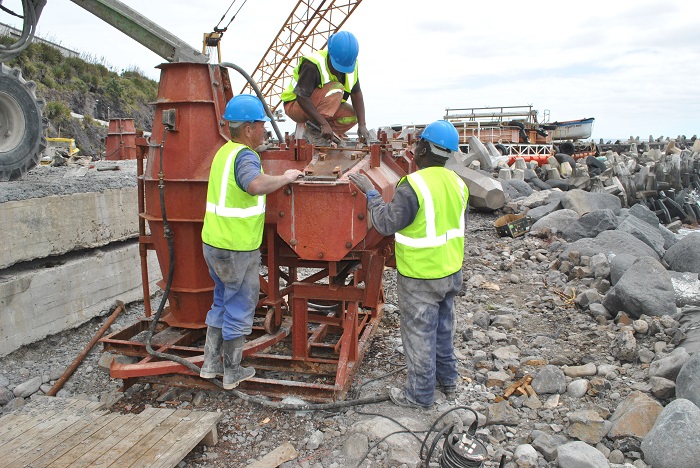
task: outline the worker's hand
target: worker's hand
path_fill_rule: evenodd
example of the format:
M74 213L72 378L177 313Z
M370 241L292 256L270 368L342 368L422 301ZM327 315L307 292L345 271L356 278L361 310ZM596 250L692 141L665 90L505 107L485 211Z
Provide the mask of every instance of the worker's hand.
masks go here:
M370 139L370 135L366 125L362 125L358 126L357 134L358 134L359 141L363 143L367 143Z
M329 123L326 120L321 126L321 133L322 137L328 140L331 140L334 134L333 130Z
M357 173L349 174L349 179L365 194L371 190L376 190L373 184L371 181L366 175Z
M292 182L299 178L303 177L303 173L300 171L296 169L289 169L285 171L284 176L285 177L287 178L288 182Z

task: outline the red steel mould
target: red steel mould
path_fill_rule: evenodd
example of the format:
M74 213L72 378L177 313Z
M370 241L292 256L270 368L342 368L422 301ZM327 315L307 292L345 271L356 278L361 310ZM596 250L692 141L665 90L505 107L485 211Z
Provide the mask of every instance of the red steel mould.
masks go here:
M264 171L275 176L291 168L302 170L307 176L267 196L267 210L262 252L261 294L256 311L254 329L244 349L244 364L254 366L257 375L239 387L243 391L273 396L295 394L312 401L326 401L344 398L381 319L384 300L382 273L393 257L393 239L382 236L371 226L364 194L348 180L349 173L366 173L386 200L390 200L399 178L416 169L406 148L394 149L383 134L383 142L360 148L318 148L288 137L279 146L261 153ZM177 63L161 65L161 79L147 164L139 182L140 194L139 207L143 282L147 316L136 324L102 339L105 349L138 358L134 364L112 363L111 377L124 379L126 387L139 380L209 388L214 386L181 364L152 357L146 352L143 337L152 321L145 250L155 248L163 277L159 284L163 289L169 270L169 254L160 201L160 184L164 186L166 214L174 246L174 274L166 308L151 343L157 351L175 354L201 366L206 315L212 302L213 288L202 253L201 236L209 168L215 154L228 138L227 126L221 119L226 102L232 97L227 69L214 65Z

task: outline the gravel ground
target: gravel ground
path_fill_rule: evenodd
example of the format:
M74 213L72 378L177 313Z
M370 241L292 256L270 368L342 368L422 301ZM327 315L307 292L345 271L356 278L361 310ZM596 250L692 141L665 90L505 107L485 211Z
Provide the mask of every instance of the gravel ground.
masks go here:
M472 213L467 237L464 294L456 298L455 344L461 378L456 405L470 407L480 415L479 437L487 447L489 456L484 466L495 467L505 454L507 467L515 467L514 452L518 445L530 442L533 431L566 435L567 416L572 410L594 408L609 415L624 398L635 390L650 391L645 362L622 363L611 354L611 343L622 324L594 318L575 307L572 298L582 280L568 281L549 267L561 244L555 239L541 239L530 235L515 239L496 237L492 226L497 214ZM330 412L298 413L281 411L244 401L226 392L206 392L137 384L125 392L112 408L118 412L139 412L148 406L188 408L221 412L223 416L218 425L219 443L213 447L196 447L179 465L183 467L242 467L288 441L300 452L297 458L281 466L311 468L415 466L415 454L432 423L454 407L439 394L435 408L429 412L399 408L388 402ZM542 407L530 408L526 399L517 395L509 398L517 419L483 426L489 407L508 384L528 374L534 375L543 363L574 366L593 362L599 367L608 364L609 371L596 388L593 384L581 399L562 394L553 402L549 395L540 395ZM36 376L43 376L45 391L100 327L106 318L100 318L18 350L0 360L0 388L4 379L9 389ZM383 321L360 368L350 397L385 394L390 386L400 385L403 378L394 271L386 271L387 306ZM114 401L119 395L120 381L111 380L98 365L99 346L92 351L59 395ZM605 439L598 447L602 452L621 449L627 462L643 466L638 449ZM636 336L639 348L672 349L671 338L661 334ZM142 303L129 304L112 328L117 329L137 320L143 313ZM503 371L509 379L504 385L486 387L488 371ZM450 420L468 424L473 418L470 411L456 411L438 427ZM389 417L411 428L416 433L384 436L400 429ZM552 467L557 465L539 456L536 466ZM5 413L23 403L16 398L4 407ZM506 347L514 356L502 353Z
M90 192L132 186L136 186L136 160L107 161L109 160L91 162L81 159L79 163L55 167L40 165L27 172L20 180L1 182L0 187L0 203L56 195Z

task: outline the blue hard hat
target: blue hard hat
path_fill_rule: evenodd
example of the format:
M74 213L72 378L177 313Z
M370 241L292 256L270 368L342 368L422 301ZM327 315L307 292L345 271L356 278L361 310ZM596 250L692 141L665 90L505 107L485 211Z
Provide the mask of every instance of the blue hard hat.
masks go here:
M238 122L271 121L271 119L266 115L264 107L261 101L255 96L247 94L243 94L233 97L227 104L222 118L227 121Z
M428 125L421 134L419 138L424 139L440 147L453 151L458 151L459 136L455 127L449 122L445 120L438 120Z
M356 60L359 50L359 45L357 39L352 33L345 31L340 31L330 36L328 43L328 50L332 66L337 70L343 73L350 73L354 72Z

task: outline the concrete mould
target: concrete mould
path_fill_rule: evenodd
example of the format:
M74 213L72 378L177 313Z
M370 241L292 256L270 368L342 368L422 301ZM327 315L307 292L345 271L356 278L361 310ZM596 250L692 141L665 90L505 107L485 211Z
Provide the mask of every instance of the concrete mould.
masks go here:
M52 256L60 255L73 251L98 247L138 236L137 195L137 187L125 187L97 192L78 193L6 202L0 205L0 222L3 232L3 247L0 251L0 269L19 263Z
M490 211L497 210L505 205L505 195L501 183L497 180L492 178L477 171L465 167L458 157L453 155L446 164L445 167L452 170L462 178L469 188L469 203L472 208Z
M94 250L65 256L19 271L8 269L0 272L0 356L4 356L23 346L68 329L76 327L97 316L105 315L117 299L126 303L143 299L138 241L128 241ZM156 291L155 281L161 277L155 252L150 250L148 257L151 287L151 291Z

